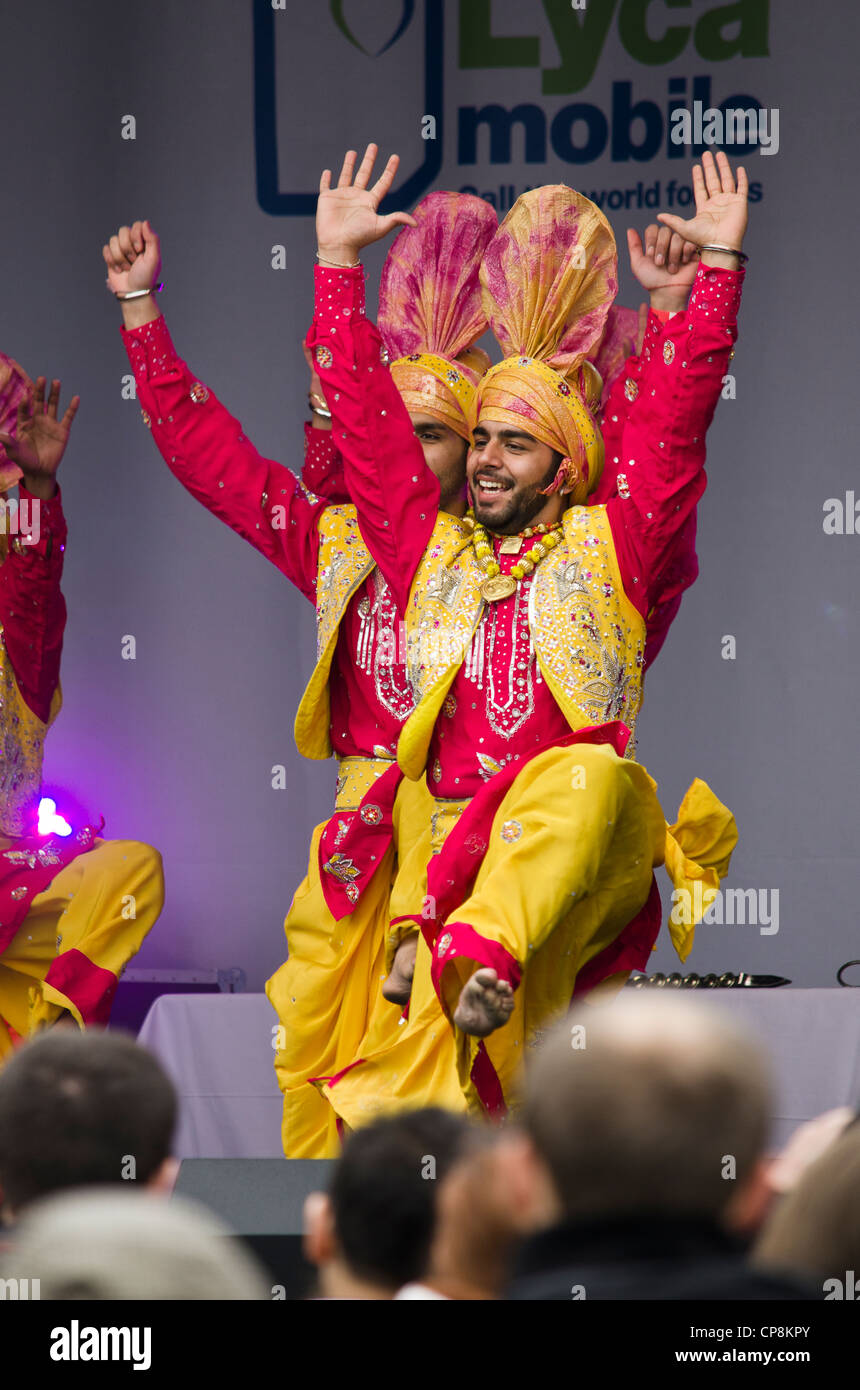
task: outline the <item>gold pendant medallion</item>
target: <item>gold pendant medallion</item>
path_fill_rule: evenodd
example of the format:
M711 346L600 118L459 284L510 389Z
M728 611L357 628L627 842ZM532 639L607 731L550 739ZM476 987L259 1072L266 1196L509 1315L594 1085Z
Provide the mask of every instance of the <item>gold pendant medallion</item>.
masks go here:
M498 575L484 580L481 586L482 597L489 602L495 602L511 596L516 592L516 580L509 575Z
M500 553L505 554L519 554L522 548L522 538L517 535L505 537L502 541L500 547Z

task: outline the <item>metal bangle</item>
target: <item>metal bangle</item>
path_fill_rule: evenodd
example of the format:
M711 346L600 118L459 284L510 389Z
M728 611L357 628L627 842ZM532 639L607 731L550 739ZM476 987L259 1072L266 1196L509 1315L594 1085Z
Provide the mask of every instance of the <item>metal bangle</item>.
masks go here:
M321 264L332 267L345 269L350 268L358 268L361 264L360 259L353 263L340 263L328 260L324 258L317 251L316 258Z
M163 281L146 289L142 289L125 293L118 292L114 292L117 299L121 301L128 301L136 299L160 292L163 288Z
M705 251L718 252L737 256L742 263L747 262L749 258L747 254L738 249L722 245L714 244L707 244L699 248L700 253Z

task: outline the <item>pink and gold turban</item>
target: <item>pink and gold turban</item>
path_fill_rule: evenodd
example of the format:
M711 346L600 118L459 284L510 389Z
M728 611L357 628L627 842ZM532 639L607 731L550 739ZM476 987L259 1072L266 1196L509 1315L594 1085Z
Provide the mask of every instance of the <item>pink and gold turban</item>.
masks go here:
M531 190L520 197L499 228L482 261L480 273L486 315L506 357L487 372L474 396L471 420L472 429L481 417L524 429L564 457L564 478L576 484L572 499L579 502L597 485L603 465L603 441L595 418L602 387L599 374L587 359L603 336L610 307L617 291L617 259L614 237L605 216L587 198L560 184Z
M379 296L378 325L391 361L392 375L408 410L435 417L465 439L470 439L469 420L476 384L491 363L487 355L473 344L487 329L479 279L480 262L497 229L496 213L487 202L472 195L436 191L422 200L413 212L419 226L403 228L392 245L382 271Z

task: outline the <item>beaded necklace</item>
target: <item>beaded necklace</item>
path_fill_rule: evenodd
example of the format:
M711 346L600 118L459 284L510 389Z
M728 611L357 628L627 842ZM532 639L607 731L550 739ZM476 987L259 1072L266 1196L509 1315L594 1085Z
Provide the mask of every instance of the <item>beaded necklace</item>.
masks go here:
M495 602L511 596L516 590L519 582L527 575L532 573L539 562L561 542L562 522L549 526L542 524L527 528L517 535L503 537L500 552L518 554L522 547L523 540L537 535L541 537L511 568L508 574L502 575L489 534L477 520L473 520L473 545L477 561L486 576L481 586L482 595L487 602Z

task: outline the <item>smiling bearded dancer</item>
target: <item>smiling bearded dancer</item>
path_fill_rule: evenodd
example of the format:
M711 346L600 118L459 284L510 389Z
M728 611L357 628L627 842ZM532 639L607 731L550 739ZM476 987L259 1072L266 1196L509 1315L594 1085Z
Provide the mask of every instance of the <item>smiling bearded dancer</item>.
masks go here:
M734 340L742 237L746 222L746 177L708 159L694 173L697 214L690 222L661 218L702 250L702 262L684 321L667 324L651 355L667 374L663 391L654 389L625 432L626 486L604 506L583 505L600 480L604 447L593 414L600 390L584 360L601 335L616 286L614 238L604 217L588 200L560 185L524 194L501 227L482 264L485 305L506 359L485 375L475 399L473 441L467 467L474 508L472 519L431 518L426 478L416 484L406 512L387 505L395 475L377 477L373 504L361 503L375 480L368 465L385 416L388 459L396 452L396 394L378 364L379 338L364 318L359 274L344 267L336 311L319 299L313 344L365 536L406 613L416 707L399 740L398 759L407 776L420 777L426 765L436 804L423 901L404 905L403 912L422 932L409 1020L390 1051L363 1057L334 1083L339 1111L428 1102L447 1065L456 1065L466 1102L477 1111L502 1113L515 1097L523 1051L580 994L645 964L660 926L660 904L652 869L664 861L677 888L719 883L737 836L732 816L699 780L687 792L677 823L667 827L651 777L632 757L648 615L660 602L673 547L704 489L703 449L686 449L703 438L719 392L701 390L706 361L725 363ZM335 200L324 175L317 220L321 256L348 268L362 247L384 234L367 187L375 153L371 146L347 200L355 157L348 155ZM690 950L692 931L674 930L681 958Z
M633 229L628 234L631 269L636 280L649 293L650 303L637 311L614 305L609 309L601 338L587 356L601 379L600 419L608 465L587 504L603 504L628 488L621 466L625 428L638 396L662 388L660 354L651 355L669 318L685 309L696 271L697 248L669 229L654 223L645 230L644 242ZM391 363L391 372L412 421L417 444L396 434L397 466L405 470L410 451L423 472L418 446L440 482L441 509L462 516L466 507L445 500L445 478L455 443L469 435L461 413L442 401L432 401L440 392L441 372L434 376L417 363L413 349L443 333L443 324L422 326L423 305L432 289L440 248L440 234L427 221L432 208L442 230L445 201L464 195L431 194L415 209L420 231L401 230L386 259L381 278L377 325ZM306 452L301 478L310 489L333 502L349 502L342 457L337 449L321 382L307 343L304 350L311 372L309 401L314 423L306 428ZM643 676L657 657L679 608L682 594L696 579L695 511L685 521L666 572L661 598L647 613ZM404 1005L410 996L417 941L413 923L407 918L393 924L389 937L383 997ZM722 379L722 365L718 361L710 371L703 363L701 389L710 394ZM490 366L489 358L476 347L458 358L460 366L467 360L483 374ZM458 478L465 480L465 448L457 456ZM376 441L377 464L383 467L384 438ZM449 260L455 247L450 243L444 251Z

